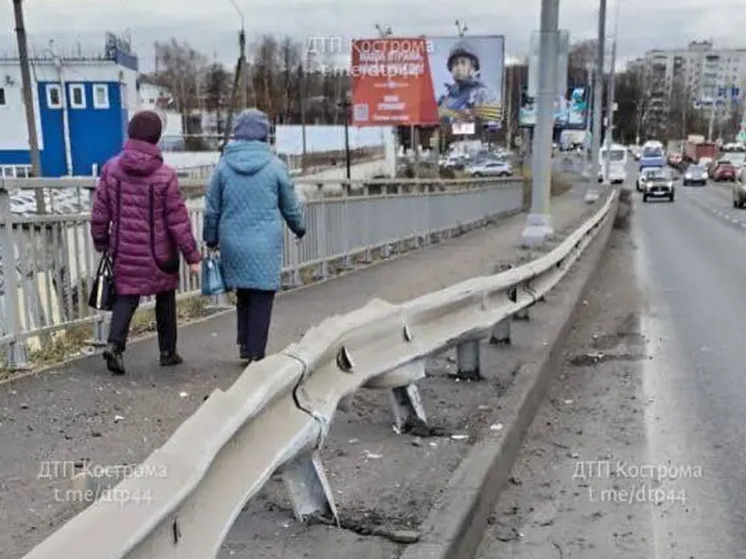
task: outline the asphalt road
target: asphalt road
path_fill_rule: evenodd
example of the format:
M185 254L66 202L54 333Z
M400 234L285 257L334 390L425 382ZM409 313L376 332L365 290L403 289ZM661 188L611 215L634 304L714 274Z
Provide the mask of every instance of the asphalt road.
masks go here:
M648 353L651 358L642 363L643 392L652 404L646 408L648 446L652 462L702 468L702 477L677 479L678 486L686 492L691 509L665 506L654 514L656 557L664 557L673 542L690 557L746 557L746 423L746 326L743 321L746 314L746 232L741 224L746 222L746 212L732 208L730 192L722 186L711 184L703 188L679 187L677 201L642 204L637 198L635 237L639 247L636 265L639 282L647 292L647 308L642 317L642 332L648 339Z
M746 211L732 208L729 185L684 188L678 184L675 202L643 202L639 193L632 194L634 210L631 231L615 231L566 349L566 361L528 434L509 484L493 512L478 558L552 559L557 557L675 559L746 558L746 323Z

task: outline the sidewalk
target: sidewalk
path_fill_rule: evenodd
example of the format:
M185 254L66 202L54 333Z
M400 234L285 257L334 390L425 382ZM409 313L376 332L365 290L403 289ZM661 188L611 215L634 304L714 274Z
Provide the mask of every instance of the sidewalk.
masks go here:
M138 463L166 441L179 424L197 409L204 399L215 388L227 389L242 371L237 359L233 312L206 321L181 328L179 346L186 363L181 367L165 369L158 368L156 342L153 338L131 344L126 355L127 375L119 379L107 373L100 355L81 359L56 370L0 384L0 559L19 558L83 508L81 503L72 503L60 497L59 491L70 488L70 479L39 479L44 461L78 461L86 459L103 467ZM332 314L347 313L375 297L398 303L478 275L492 273L497 262L516 259L521 251L514 246L525 224L525 213L508 219L497 225L305 289L284 293L276 299L269 351L277 351L299 338L310 327ZM582 185L553 200L554 229L561 234L592 212L594 207L584 204Z

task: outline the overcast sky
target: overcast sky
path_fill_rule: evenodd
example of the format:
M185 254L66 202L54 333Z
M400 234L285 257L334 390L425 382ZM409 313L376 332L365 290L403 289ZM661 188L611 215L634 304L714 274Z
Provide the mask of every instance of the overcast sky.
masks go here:
M235 0L244 14L249 43L268 32L278 37L289 35L302 42L312 37L341 37L337 40L323 40L328 45L347 44L350 38L368 38L376 35L375 24L389 24L396 35L451 35L456 32L455 19L466 21L469 34L503 34L506 38L506 53L509 58L525 56L531 31L539 27L540 0ZM67 52L76 52L79 44L84 54L101 51L105 32L130 32L143 69L153 69L153 41L174 38L187 41L206 54L231 65L235 62L240 18L229 0L40 0L26 0L26 22L31 45L37 49L46 48L50 39ZM653 48L685 47L689 40L711 39L721 47L746 47L746 0L623 0L619 19L619 55L621 62L634 58ZM561 0L560 27L570 31L572 42L595 36L597 32L598 0ZM0 55L16 54L11 0L0 0ZM617 0L609 0L609 29L613 31Z

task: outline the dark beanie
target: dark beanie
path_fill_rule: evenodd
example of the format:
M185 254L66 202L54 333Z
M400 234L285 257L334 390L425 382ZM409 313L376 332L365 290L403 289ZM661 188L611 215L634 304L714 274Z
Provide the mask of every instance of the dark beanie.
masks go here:
M133 116L128 127L128 135L130 139L144 141L153 144L157 144L160 140L162 132L162 122L160 117L156 112L147 110L139 112Z

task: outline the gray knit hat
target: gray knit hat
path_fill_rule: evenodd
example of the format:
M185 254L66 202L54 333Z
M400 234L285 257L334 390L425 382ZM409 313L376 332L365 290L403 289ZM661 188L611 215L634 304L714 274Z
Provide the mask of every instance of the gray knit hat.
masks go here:
M266 141L269 135L270 129L270 125L268 117L265 113L255 108L243 110L237 117L233 126L233 135L236 140L255 140Z

